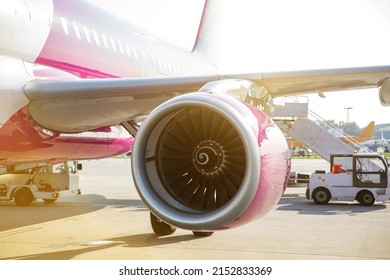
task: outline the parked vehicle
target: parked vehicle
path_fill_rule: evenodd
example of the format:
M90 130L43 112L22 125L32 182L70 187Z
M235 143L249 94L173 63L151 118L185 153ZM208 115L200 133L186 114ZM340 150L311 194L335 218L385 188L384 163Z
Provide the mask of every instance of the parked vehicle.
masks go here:
M337 201L352 201L357 200L361 205L368 206L374 205L375 201L384 201L389 200L390 194L389 170L387 161L381 154L373 153L353 154L331 155L331 172L325 173L314 172L310 177L309 185L306 192L307 199L311 199L317 204L327 204L330 200Z
M17 206L27 206L37 199L42 199L44 202L49 203L55 202L60 196L68 196L81 194L79 187L78 169L81 169L81 165L74 162L66 162L61 164L51 165L30 164L26 165L16 165L2 174L0 174L0 200L7 201L13 200Z

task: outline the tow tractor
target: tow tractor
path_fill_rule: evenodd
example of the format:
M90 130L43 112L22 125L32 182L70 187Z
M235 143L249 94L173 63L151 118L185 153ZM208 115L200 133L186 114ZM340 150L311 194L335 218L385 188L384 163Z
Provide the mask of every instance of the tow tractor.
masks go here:
M317 204L327 204L330 200L335 201L352 201L356 200L363 206L372 206L376 201L380 201L384 202L389 200L390 194L389 170L387 161L381 154L373 153L357 153L355 154L339 154L330 156L330 172L320 171L311 174L308 187L306 191L306 198L311 199Z
M61 196L69 196L81 194L79 187L79 183L78 170L82 169L81 165L76 162L63 162L65 163L55 165L41 164L24 164L9 166L1 170L0 179L0 201L14 201L17 206L27 206L37 199L41 199L47 203L53 203Z

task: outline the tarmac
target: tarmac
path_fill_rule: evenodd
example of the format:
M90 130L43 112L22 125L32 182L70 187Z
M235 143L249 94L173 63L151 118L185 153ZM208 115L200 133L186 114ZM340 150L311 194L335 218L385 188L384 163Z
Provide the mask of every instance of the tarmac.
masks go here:
M149 221L149 212L137 194L132 181L130 159L118 158L84 162L80 176L81 196L61 198L52 205L37 201L28 207L18 207L12 202L0 202L0 259L8 260L183 260L390 260L390 202L378 203L369 207L360 206L357 202L332 202L327 205L319 206L305 199L305 185L289 186L280 201L268 215L241 228L216 232L210 237L195 237L191 232L179 229L172 235L164 237L158 237L153 234ZM302 173L309 173L315 170L328 170L328 163L320 159L293 159L293 170Z

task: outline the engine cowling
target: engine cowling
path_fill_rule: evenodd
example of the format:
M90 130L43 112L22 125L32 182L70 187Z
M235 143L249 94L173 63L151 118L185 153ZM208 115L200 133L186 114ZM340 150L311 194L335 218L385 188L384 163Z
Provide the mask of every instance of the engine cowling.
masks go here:
M200 92L182 95L169 100L154 110L142 124L136 136L132 152L132 169L134 181L139 195L153 214L170 225L194 231L212 231L236 227L258 218L269 212L279 200L287 184L290 167L289 151L284 136L272 120L263 112L247 104L225 94L213 94Z
M390 78L386 78L382 83L381 87L380 85L379 97L380 101L383 106L390 106Z

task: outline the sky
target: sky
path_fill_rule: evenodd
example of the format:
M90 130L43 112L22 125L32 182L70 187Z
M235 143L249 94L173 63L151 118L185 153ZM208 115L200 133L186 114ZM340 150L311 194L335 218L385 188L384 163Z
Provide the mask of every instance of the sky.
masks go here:
M390 65L390 1L385 0L245 0L225 0L219 12L223 19L219 36L221 59L219 66L229 72L267 72L386 65ZM146 29L173 44L188 50L192 48L197 32L200 18L205 0L93 0L116 14ZM309 95L309 108L325 119L332 119L336 121L347 121L347 111L349 111L349 121L354 121L362 128L373 120L378 124L390 122L390 107L382 107L378 98L378 89L325 93L326 98L321 98L315 94ZM353 109L346 110L347 106Z

